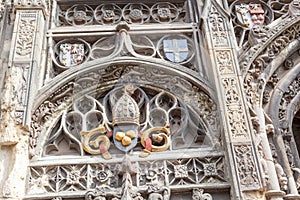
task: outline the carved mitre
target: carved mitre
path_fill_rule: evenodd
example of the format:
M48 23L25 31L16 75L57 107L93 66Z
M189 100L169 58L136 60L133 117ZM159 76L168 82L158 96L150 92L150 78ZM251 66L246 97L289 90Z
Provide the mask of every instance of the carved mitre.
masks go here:
M140 115L138 106L134 99L126 92L122 95L122 96L117 102L115 106L114 105L112 114L113 118L113 125L120 124L135 124L139 126L139 115Z
M139 127L139 115L140 115L138 106L134 99L129 95L129 92L132 92L131 88L126 87L125 92L117 102L115 106L114 105L112 114L113 118L113 127L114 125L113 133L113 137L116 147L122 151L126 152L136 146L137 142Z

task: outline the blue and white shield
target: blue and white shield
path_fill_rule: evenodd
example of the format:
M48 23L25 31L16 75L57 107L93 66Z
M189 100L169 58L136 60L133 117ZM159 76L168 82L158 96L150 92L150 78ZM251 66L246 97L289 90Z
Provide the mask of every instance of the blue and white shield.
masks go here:
M119 125L115 125L113 129L113 137L114 143L118 149L124 152L127 152L136 146L137 143L139 126L135 124L117 124Z
M180 63L186 60L187 59L189 54L188 43L187 39L165 39L167 40L163 40L163 49L165 57L171 62Z

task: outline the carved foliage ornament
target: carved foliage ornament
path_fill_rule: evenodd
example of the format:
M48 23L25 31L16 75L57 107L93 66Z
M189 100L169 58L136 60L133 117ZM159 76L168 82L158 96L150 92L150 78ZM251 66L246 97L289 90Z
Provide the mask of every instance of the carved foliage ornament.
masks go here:
M216 54L217 61L219 68L220 73L223 74L230 74L234 73L233 65L233 61L231 52L229 51L217 51Z
M142 24L148 22L150 19L150 9L147 5L139 3L140 4L127 4L123 9L123 17L127 23L138 23Z
M86 5L74 5L66 11L65 18L65 19L68 23L69 24L74 26L79 25L91 24L93 20L93 10L90 6Z
M278 119L282 121L282 122L286 120L288 109L288 107L289 105L296 96L300 90L299 83L300 85L300 75L298 75L290 84L286 90L283 94L280 102L279 107Z
M122 11L120 7L118 5L114 4L102 4L97 7L96 8L94 12L94 17L97 23L102 24L115 24L120 22L121 20L122 15Z
M235 145L234 148L234 152L236 156L236 161L242 190L251 190L251 188L256 188L260 186L259 176L253 155L252 145Z
M269 98L270 92L269 90L275 87L279 79L277 70L268 80L264 80L264 77L259 77L260 74L265 74L264 70L270 70L267 67L282 50L286 48L288 44L289 44L298 37L299 32L300 28L300 24L291 23L291 19L287 18L287 21L285 21L280 25L271 29L267 29L263 30L262 34L267 38L263 40L257 40L256 45L244 54L241 60L240 64L243 68L244 72L244 76L245 88L250 92L247 92L247 100L252 104L253 97L258 94L258 90L264 88L265 88L265 82L271 88L266 87L265 94L264 99L265 97L264 103L267 103ZM258 50L259 48L263 48L267 41L266 39L274 36L275 32L280 32L281 34L277 36L267 48ZM289 59L283 65L285 69L293 67L293 61ZM256 55L256 52L261 52L260 55ZM286 29L286 31L282 31L281 29ZM291 26L289 27L283 28L286 26ZM248 63L251 63L250 67ZM281 116L278 118L282 118Z
M217 10L213 5L211 8L211 9L208 20L209 28L211 32L213 42L214 46L227 46L229 45L229 41L228 38L229 38L227 29L225 21L226 20Z
M36 19L34 18L29 18L23 17L25 18L21 18L18 31L18 36L16 46L16 53L20 55L21 56L26 56L30 54L32 50L32 47L35 34L36 23Z
M55 113L67 104L70 100L70 96L72 95L74 83L70 81L70 83L65 85L58 90L40 105L34 112L32 116L31 127L29 138L29 148L31 156L35 156L34 148L35 148L37 144L37 140L42 128L42 126L40 125L46 126L46 123L55 116Z
M192 200L213 200L212 196L208 193L204 193L204 191L205 190L201 189L196 188L198 189L193 189L193 191Z

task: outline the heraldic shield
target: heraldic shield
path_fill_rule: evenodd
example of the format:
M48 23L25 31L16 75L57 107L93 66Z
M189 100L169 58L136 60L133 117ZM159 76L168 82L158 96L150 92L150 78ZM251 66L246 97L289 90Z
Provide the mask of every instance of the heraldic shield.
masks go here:
M247 4L243 3L239 5L235 5L235 7L237 18L240 24L244 26L244 27L251 28L256 24L260 24L260 25L264 24L265 16L265 12L261 4L251 3Z
M76 65L81 64L84 59L84 44L75 44L65 43L60 45L60 50L59 59L62 65L66 66L67 67L75 66Z
M163 40L163 48L165 56L168 60L172 62L179 63L184 61L188 58L189 52L187 39L165 39L167 40Z
M126 152L130 151L130 150L136 146L138 138L139 126L139 109L137 104L135 100L125 91L125 92L121 97L116 103L116 104L113 108L112 117L113 115L113 139L116 146L119 150Z

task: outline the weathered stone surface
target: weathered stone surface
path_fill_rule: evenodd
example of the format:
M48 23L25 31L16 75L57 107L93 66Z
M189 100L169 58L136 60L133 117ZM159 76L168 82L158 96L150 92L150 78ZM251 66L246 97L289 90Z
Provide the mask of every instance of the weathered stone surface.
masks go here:
M299 1L248 1L219 0L199 1L193 0L159 1L93 1L83 2L26 0L0 1L0 84L1 88L0 143L0 199L47 199L58 200L69 199L116 200L161 200L196 199L209 200L246 199L269 200L299 199L300 181L300 114L300 44L299 40L300 30Z

